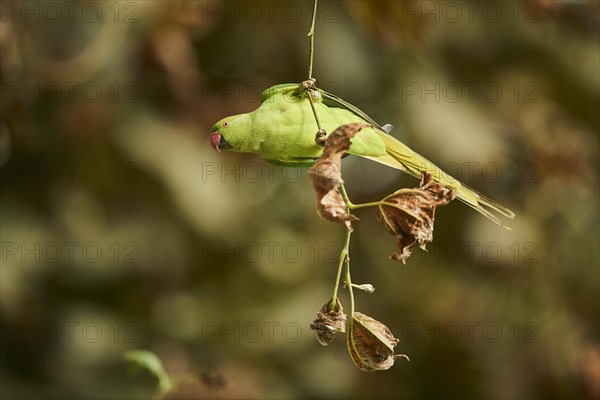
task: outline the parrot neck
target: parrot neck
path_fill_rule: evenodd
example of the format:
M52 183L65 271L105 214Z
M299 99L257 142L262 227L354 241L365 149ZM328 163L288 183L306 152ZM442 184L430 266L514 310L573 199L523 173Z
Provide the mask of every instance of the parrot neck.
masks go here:
M259 151L261 144L259 136L253 130L253 122L252 113L247 113L245 114L240 114L238 118L236 119L235 124L238 128L236 130L236 144L234 147L234 151L243 152L250 152L255 153Z

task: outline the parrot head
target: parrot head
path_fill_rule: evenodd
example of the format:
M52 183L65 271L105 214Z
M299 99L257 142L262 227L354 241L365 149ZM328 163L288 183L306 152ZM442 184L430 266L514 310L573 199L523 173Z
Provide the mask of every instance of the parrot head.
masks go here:
M223 149L227 149L232 148L230 144L225 138L225 136L229 130L231 123L229 122L231 118L225 118L218 122L212 127L210 136L211 144L215 150L219 151Z
M245 143L247 141L246 128L247 125L244 116L247 114L241 114L224 118L214 124L211 130L210 139L212 147L218 151L223 150L244 151Z

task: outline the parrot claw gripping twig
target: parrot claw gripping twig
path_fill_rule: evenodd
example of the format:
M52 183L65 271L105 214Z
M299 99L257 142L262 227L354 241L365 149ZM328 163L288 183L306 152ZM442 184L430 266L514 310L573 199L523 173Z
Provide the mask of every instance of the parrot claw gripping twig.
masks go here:
M308 94L312 110L315 115L315 118L319 128L315 136L315 143L323 148L326 138L327 134L326 130L321 127L319 122L318 117L314 108L313 100L320 101L321 95L316 89L316 78L310 78L304 81L300 84L299 89L300 93L307 92Z
M310 91L314 90L316 82L316 80L315 78L311 78L307 80L302 82L300 85L300 92L309 91Z
M327 133L324 128L323 130L322 127L316 134L315 139L315 143L319 145L320 146L324 146L324 144L326 140Z

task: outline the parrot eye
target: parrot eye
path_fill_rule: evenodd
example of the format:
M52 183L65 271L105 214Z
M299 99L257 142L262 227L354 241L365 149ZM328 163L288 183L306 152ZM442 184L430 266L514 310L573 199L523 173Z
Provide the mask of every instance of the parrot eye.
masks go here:
M225 121L222 123L223 128L224 127L228 127L229 126L229 122Z

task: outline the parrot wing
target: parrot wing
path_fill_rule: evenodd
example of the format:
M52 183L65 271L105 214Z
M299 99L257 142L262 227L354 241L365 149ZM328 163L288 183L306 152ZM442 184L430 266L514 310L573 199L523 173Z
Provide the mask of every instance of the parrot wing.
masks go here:
M263 91L260 96L260 102L262 103L264 102L273 96L277 94L283 94L293 96L300 94L299 90L300 84L296 83L286 83L282 84L279 84L271 87Z
M423 171L429 172L434 180L456 191L460 200L499 225L504 226L500 220L494 212L513 219L516 215L509 209L463 184L442 170L424 157L415 152L394 137L388 134L393 127L388 124L381 126L360 109L334 95L319 89L325 105L332 107L342 108L351 112L357 116L373 125L373 129L385 144L387 154L375 156L363 153L358 148L350 149L350 153L366 158L403 171L415 177L420 178Z

